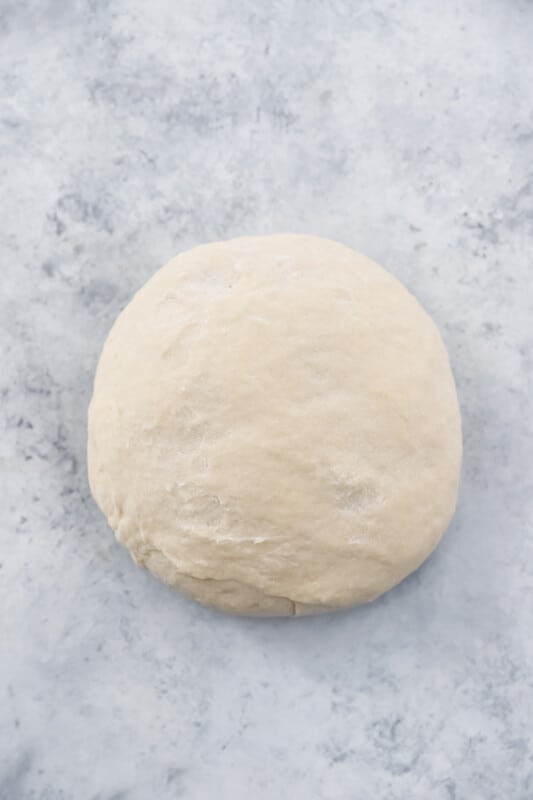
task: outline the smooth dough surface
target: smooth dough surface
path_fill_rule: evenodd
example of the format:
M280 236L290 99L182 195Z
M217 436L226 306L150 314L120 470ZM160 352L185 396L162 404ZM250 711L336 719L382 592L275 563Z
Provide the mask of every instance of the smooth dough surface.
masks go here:
M312 236L280 235L245 238L205 245L179 255L153 276L117 318L101 354L89 414L88 460L91 491L121 543L129 549L136 562L196 600L231 612L262 615L298 615L335 609L373 600L419 566L436 546L455 508L461 460L461 418L448 356L436 326L414 298L397 280L369 259L338 243Z

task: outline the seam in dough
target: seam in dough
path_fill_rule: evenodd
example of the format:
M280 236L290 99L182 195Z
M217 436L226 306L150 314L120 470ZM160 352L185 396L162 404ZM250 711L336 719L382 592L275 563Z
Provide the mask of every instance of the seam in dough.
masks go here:
M261 607L260 599L287 602L291 607L291 613L285 616L302 616L319 613L326 613L336 609L326 604L309 604L294 600L286 596L269 594L260 588L236 579L221 579L214 577L201 578L189 573L178 570L174 561L160 548L151 545L143 547L142 558L134 558L140 555L138 551L132 555L136 563L149 570L153 570L153 565L148 567L147 562L153 554L162 558L171 567L173 580L168 580L160 573L161 578L170 585L179 584L179 580L174 580L181 578L200 583L215 583L221 585L235 585L243 588L257 596L257 607ZM190 594L182 585L178 587Z

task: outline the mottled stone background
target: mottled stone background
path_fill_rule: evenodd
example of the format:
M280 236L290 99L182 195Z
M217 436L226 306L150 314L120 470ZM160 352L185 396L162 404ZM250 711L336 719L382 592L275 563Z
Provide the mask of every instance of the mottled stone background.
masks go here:
M0 800L438 800L531 800L533 796L533 417L533 3L528 0L384 1L316 0L116 0L0 0L0 291L1 297ZM154 270L181 249L207 240L278 231L307 231L336 238L373 256L406 283L435 317L450 349L464 415L465 462L459 509L448 534L426 566L369 608L317 619L258 621L228 618L184 600L131 564L89 496L85 463L86 410L98 353L115 314Z

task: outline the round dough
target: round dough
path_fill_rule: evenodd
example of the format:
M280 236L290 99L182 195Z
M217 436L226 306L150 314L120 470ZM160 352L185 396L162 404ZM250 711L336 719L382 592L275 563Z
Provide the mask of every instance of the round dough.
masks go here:
M149 280L116 320L102 352L89 411L89 479L94 497L134 560L168 583L201 602L235 613L273 616L318 613L370 601L402 580L431 553L449 522L456 503L461 457L460 413L447 353L435 325L409 292L397 280L369 259L335 242L311 236L279 235L238 239L201 246L177 256Z

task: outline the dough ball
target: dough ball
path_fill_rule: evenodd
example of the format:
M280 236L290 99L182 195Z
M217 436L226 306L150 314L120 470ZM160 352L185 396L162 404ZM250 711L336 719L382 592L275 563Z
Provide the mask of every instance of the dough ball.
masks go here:
M435 325L414 298L395 278L365 257L338 243L312 236L278 235L238 239L197 247L174 258L140 290L116 320L102 352L89 411L88 459L91 490L117 536L137 563L196 600L235 613L270 616L311 614L367 602L394 586L426 559L447 527L455 507L461 460L460 412L447 353Z

